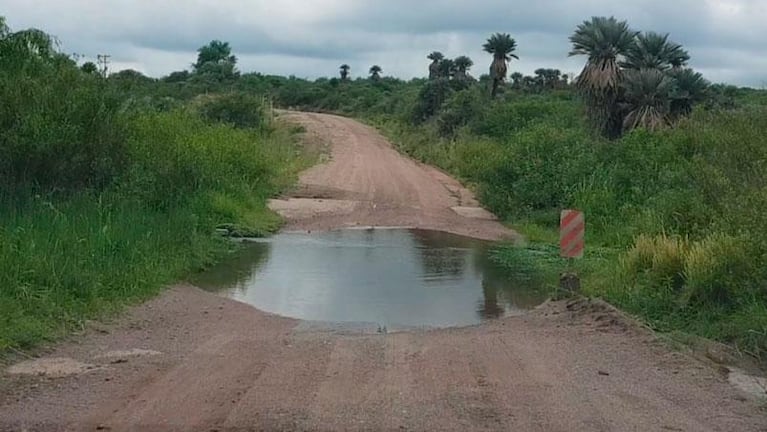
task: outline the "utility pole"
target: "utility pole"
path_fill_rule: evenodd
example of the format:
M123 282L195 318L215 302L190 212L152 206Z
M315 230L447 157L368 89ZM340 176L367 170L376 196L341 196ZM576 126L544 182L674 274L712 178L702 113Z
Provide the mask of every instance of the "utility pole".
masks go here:
M111 57L111 55L103 54L98 54L97 57L98 64L101 66L101 73L104 78L108 77L107 76L109 60Z

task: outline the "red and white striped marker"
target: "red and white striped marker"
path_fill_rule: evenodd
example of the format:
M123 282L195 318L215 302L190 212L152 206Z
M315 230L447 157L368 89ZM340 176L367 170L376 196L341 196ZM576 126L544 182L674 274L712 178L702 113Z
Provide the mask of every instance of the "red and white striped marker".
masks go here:
M585 218L582 212L574 210L565 210L561 212L560 227L560 239L561 257L566 258L582 258L584 253L585 241Z

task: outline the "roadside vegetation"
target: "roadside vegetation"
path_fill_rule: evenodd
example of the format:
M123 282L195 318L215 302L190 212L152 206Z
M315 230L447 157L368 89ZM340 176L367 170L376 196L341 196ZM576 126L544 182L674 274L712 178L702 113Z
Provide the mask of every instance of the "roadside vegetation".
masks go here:
M341 65L339 77L313 80L246 74L227 86L268 96L280 107L339 113L360 118L380 128L404 153L450 172L474 187L485 206L525 234L531 243L525 248L501 248L497 258L507 265L535 267L546 274L552 288L565 266L556 249L559 212L564 208L579 208L588 215L587 257L576 264L587 294L601 297L638 316L660 332L682 331L726 342L754 356L764 358L767 347L767 240L765 233L767 198L767 149L762 138L767 132L767 91L710 83L687 65L690 55L667 35L633 31L627 23L611 18L593 18L576 27L571 39L572 55L584 56L585 68L577 78L543 67L530 76L512 71L518 44L507 34L492 34L485 45L490 73L472 77L473 60L463 55L452 59L437 51L425 54L424 73L429 79L399 80L381 75L354 79L349 65Z
M210 95L189 101L142 96L136 83L146 79L123 72L105 80L92 63L80 66L58 51L55 39L38 30L12 32L0 18L0 160L0 354L10 349L25 349L82 326L86 320L101 317L129 303L148 298L167 285L223 256L233 246L214 233L221 226L251 235L261 235L276 229L281 221L265 207L265 200L289 184L304 162L299 156L290 131L274 123L262 97L242 93ZM201 49L198 73L233 74L232 57L221 60Z
M279 223L264 207L264 199L285 185L301 163L287 131L271 123L268 106L354 115L380 128L404 153L450 172L474 188L483 204L528 237L528 246L500 248L497 259L511 267L539 268L553 286L565 264L559 259L556 244L560 209L577 208L587 213L587 258L575 264L582 276L584 290L638 316L658 331L684 331L729 343L762 360L767 354L767 191L767 92L709 82L687 66L691 56L667 35L633 31L629 24L613 18L593 18L576 27L570 41L573 55L584 57L584 70L576 77L545 67L528 76L513 70L519 47L510 34L492 34L484 45L486 74L473 74L481 59L450 58L438 51L424 54L424 78L405 81L385 76L385 64L358 71L343 63L333 77L313 80L239 72L228 43L216 41L201 49L193 69L154 79L135 71L120 71L103 80L94 64L78 67L55 51L37 50L0 70L0 116L0 151L12 157L0 161L4 205L0 209L0 286L11 287L0 292L0 347L28 345L131 299L145 298L167 283L217 257L227 246L210 233L225 222L262 234Z

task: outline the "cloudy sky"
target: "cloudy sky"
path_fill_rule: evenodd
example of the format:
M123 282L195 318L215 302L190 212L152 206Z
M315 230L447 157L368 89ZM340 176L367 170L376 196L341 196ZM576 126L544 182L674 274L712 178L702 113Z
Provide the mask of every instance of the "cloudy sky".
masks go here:
M511 69L529 74L538 67L555 67L571 74L580 71L584 58L568 58L568 36L579 22L593 15L611 15L628 20L635 29L668 32L692 53L692 65L713 81L767 88L767 0L551 0L221 0L0 0L0 14L5 16L12 29L38 27L60 38L64 52L82 54L92 60L99 52L113 55L113 69L132 68L155 77L188 67L195 59L195 50L212 39L229 41L240 60L240 70L312 78L334 74L341 63L351 64L354 73L363 73L374 63L382 66L386 74L404 78L426 75L428 51L439 50L451 57L466 54L475 60L475 76L485 72L490 60L481 50L482 42L493 32L509 32L518 40L520 61L512 63Z

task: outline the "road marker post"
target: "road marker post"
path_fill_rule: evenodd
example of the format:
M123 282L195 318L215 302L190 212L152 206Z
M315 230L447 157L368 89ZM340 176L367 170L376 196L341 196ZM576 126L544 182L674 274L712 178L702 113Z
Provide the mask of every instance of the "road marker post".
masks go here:
M574 269L574 260L582 258L584 254L585 244L585 217L582 212L575 210L562 210L560 218L560 257L567 259L567 270L560 275L560 288L565 291L572 293L580 291L580 279Z

